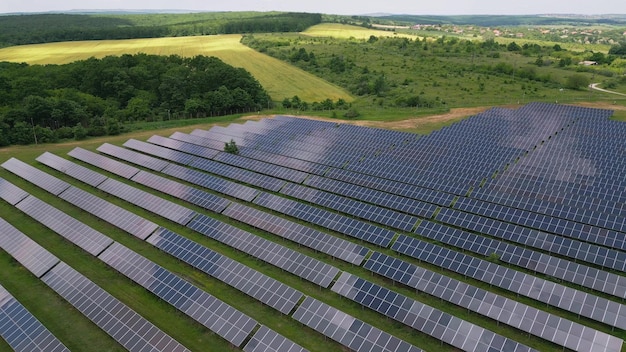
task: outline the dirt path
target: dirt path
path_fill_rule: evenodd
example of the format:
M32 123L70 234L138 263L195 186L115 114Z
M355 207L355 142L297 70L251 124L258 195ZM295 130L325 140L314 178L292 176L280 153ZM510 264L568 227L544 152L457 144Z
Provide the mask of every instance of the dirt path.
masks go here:
M304 115L298 115L296 117L316 120L350 124L367 127L403 130L409 130L430 125L440 125L443 123L451 123L482 112L492 107L476 107L474 108L456 108L447 113L438 115L410 118L405 120L393 121L378 121L356 120L344 120ZM241 120L257 120L263 118L276 116L253 115L244 117Z
M451 109L448 113L436 115L410 118L404 120L394 121L343 120L313 116L301 115L297 115L296 117L316 120L350 124L369 127L399 130L414 130L418 129L431 130L433 126L440 126L443 124L450 124L480 113L492 108L492 106L484 107L462 108ZM626 106L613 104L608 102L583 102L574 105L595 108L614 110L626 111ZM258 120L262 118L272 117L276 115L253 115L240 118L243 120ZM515 109L521 107L521 105L513 105L509 106L500 106L504 108Z

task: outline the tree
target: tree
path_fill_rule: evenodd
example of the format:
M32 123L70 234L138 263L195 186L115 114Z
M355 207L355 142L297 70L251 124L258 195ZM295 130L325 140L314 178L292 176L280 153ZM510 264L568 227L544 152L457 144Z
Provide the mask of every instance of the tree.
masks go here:
M84 140L87 136L88 132L86 128L80 123L73 127L74 137L77 140Z
M585 88L590 84L590 81L588 77L582 74L573 74L567 78L565 83L565 87L569 89L578 90Z
M512 42L507 46L507 50L512 52L515 51L521 51L522 48L516 43L515 42Z
M234 140L232 139L231 138L230 142L226 142L224 147L224 151L228 153L237 155L239 152L238 148Z

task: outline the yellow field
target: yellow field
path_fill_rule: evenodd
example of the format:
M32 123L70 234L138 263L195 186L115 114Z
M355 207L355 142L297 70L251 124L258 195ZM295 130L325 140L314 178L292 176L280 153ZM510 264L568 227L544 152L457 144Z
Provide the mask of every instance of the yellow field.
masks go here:
M321 101L327 98L335 100L341 98L347 101L353 101L352 96L346 91L300 69L251 49L240 43L241 35L220 35L216 36L202 36L122 40L80 41L17 46L0 49L0 61L21 62L32 64L62 64L93 57L100 58L111 55L133 54L140 53L163 55L175 54L185 57L192 57L197 55L214 56L233 66L245 68L260 82L274 100L280 101L297 95L304 101Z
M414 39L422 38L417 36L389 31L370 29L358 26L332 23L323 23L312 27L301 33L303 34L316 37L332 37L348 39L350 38L361 39L367 39L371 36L384 37L404 37Z

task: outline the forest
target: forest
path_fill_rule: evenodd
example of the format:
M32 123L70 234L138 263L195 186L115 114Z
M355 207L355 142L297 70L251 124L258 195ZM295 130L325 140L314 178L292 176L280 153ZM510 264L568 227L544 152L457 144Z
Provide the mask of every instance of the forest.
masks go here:
M64 65L49 65L43 66L0 62L0 146L49 142L70 138L81 139L88 136L113 135L122 133L125 123L138 120L169 119L184 117L201 117L255 111L268 104L271 99L260 83L245 70L227 65L215 57L198 56L191 58L137 54L118 57L93 58Z
M29 44L68 41L120 39L151 38L178 36L271 32L295 32L303 30L322 21L321 14L295 13L266 13L244 12L242 13L203 13L179 14L110 15L50 14L0 16L0 47Z

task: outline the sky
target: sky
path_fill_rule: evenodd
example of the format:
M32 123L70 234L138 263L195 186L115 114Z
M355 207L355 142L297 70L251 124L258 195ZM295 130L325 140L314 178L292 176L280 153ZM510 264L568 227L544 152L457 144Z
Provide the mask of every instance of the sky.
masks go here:
M576 14L587 15L610 14L626 14L626 1L622 0L528 0L520 1L498 0L436 0L432 1L406 0L387 1L383 0L315 0L311 1L291 0L230 0L223 1L207 0L75 0L1 0L0 5L0 13L63 11L75 10L114 9L118 10L163 9L206 11L275 11L306 12L330 14L352 15L382 13L424 15L494 14L499 15L538 14Z

